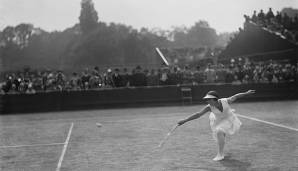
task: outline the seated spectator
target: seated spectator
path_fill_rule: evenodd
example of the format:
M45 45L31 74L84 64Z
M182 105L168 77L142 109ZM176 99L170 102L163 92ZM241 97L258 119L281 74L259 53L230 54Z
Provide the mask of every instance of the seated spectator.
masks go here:
M15 84L12 84L11 88L9 92L9 94L15 94L19 93Z
M272 82L273 83L278 83L279 81L276 75L273 75Z
M246 74L243 79L242 82L243 84L247 84L250 83L249 76Z
M63 90L68 91L72 90L72 85L71 87L70 81L66 81L65 84L65 88L64 86Z
M29 83L28 86L28 88L25 93L28 94L35 94L36 92L32 85L32 83Z
M239 80L237 75L234 75L234 78L232 82L233 85L240 85L242 82Z
M19 90L17 90L21 93L25 93L27 89L27 86L25 82L21 82L19 86Z
M229 69L226 74L225 81L227 83L232 83L234 80L234 74L233 74L231 69Z

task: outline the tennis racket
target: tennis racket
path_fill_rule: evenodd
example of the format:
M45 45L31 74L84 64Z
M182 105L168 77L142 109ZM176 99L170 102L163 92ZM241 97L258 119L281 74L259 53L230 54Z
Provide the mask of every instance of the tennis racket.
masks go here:
M166 141L175 130L179 125L178 124L174 126L170 131L171 132L168 132L166 136L164 138L160 143L158 146L158 148L161 148Z

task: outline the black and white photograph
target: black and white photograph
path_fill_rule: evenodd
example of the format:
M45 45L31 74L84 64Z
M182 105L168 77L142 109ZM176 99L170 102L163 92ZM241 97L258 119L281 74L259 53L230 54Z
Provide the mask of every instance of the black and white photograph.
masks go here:
M298 171L298 0L0 0L0 171Z

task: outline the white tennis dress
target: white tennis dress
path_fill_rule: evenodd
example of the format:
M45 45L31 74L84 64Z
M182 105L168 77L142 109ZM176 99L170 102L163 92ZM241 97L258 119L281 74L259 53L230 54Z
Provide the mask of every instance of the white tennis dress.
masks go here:
M216 138L216 134L218 131L222 131L227 134L232 135L238 131L239 130L242 123L241 122L238 118L236 114L234 112L235 110L231 108L229 104L228 103L227 98L221 98L223 99L218 99L221 101L223 109L223 112L220 111L220 110L213 106L209 105L209 106L211 110L209 117L211 129L213 133L214 138Z

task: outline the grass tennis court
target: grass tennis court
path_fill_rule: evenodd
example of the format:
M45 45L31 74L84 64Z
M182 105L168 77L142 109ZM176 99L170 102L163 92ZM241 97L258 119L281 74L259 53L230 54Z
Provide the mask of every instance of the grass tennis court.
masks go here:
M201 109L202 105L189 106L134 108L98 110L42 113L17 115L0 115L0 171L95 171L102 170L121 171L125 170L130 171L136 170L153 171L171 170L178 171L266 171L298 171L298 101L287 101L277 102L270 102L237 103L232 105L238 113L249 118L240 117L243 124L239 133L232 137L228 137L225 149L226 158L219 162L215 162L211 159L216 155L216 145L212 137L209 125L208 115L179 127L174 132L160 149L156 148L164 137L177 121ZM103 125L99 129L96 125L97 121Z

